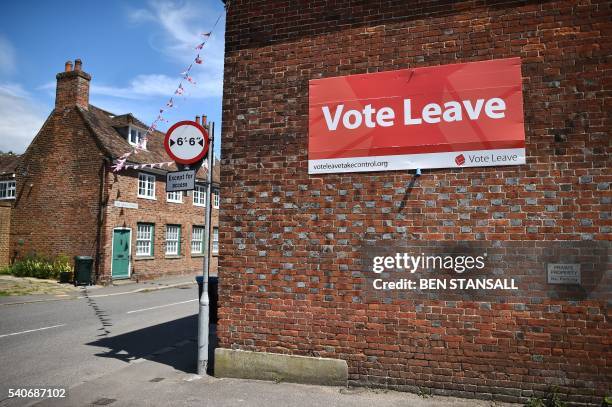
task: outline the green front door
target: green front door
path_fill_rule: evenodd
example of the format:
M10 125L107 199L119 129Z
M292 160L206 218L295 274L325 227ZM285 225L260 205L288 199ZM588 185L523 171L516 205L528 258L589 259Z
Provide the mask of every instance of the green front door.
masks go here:
M129 278L130 264L131 231L128 229L115 229L113 232L112 268L112 278L114 279Z

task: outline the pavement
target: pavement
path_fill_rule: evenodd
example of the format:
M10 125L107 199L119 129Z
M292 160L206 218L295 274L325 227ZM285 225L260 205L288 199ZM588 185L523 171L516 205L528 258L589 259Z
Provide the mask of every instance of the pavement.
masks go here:
M33 406L95 406L106 405L115 407L124 406L204 406L227 407L241 406L256 407L282 406L369 407L375 406L420 407L472 407L513 406L507 403L436 396L421 397L415 394L392 391L361 388L331 387L224 378L216 378L212 376L199 376L194 373L196 366L194 357L197 350L197 339L193 338L160 351L153 355L132 361L130 365L120 370L68 389L68 397L63 399L47 399L34 402Z

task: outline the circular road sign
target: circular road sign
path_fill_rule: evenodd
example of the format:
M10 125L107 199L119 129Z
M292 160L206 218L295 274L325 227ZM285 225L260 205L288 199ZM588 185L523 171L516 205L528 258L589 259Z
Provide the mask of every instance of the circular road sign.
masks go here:
M192 164L201 160L205 157L209 147L209 136L206 130L198 123L194 121L180 121L173 125L167 132L164 141L165 148L170 157L176 162L182 164Z

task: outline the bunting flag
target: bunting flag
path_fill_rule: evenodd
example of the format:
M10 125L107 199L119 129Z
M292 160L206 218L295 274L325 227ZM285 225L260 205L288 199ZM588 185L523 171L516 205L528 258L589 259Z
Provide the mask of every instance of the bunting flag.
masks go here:
M144 150L149 136L156 130L159 123L168 121L163 116L165 108L159 108L159 114L133 149L117 158L115 165L111 166L114 172L118 172L125 168L132 168L137 169L149 167L150 168L161 168L164 166L170 166L174 162L166 162L146 164L126 164L129 157L133 154L138 154L139 151ZM204 62L198 52L193 61L181 74L182 78L174 92L175 96L185 96L185 90L183 86L183 81L186 81L195 86L196 82L190 74L194 63L200 65ZM211 36L220 20L223 13L222 11L218 16L211 30L211 31L199 34L205 39L194 48L199 51L202 50ZM171 109L176 107L174 100L174 95L165 104L166 108ZM230 0L225 3L225 12L229 8ZM204 162L204 167L208 168L207 162Z

